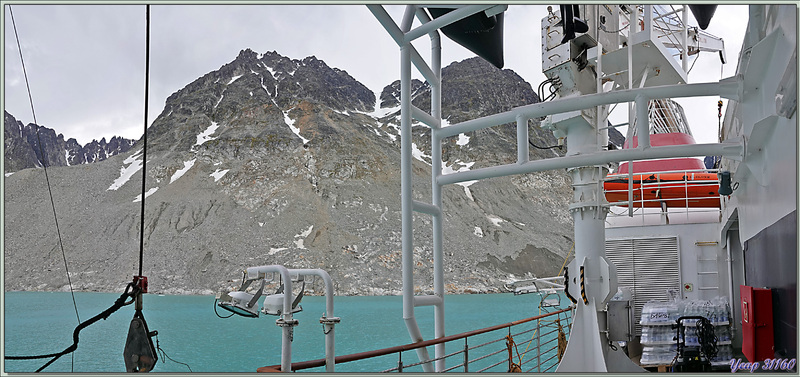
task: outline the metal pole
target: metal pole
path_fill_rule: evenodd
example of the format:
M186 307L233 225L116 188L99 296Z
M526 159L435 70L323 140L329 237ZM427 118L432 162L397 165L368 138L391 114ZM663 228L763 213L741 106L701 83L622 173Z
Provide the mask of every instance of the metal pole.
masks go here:
M525 163L529 161L529 141L528 118L523 117L521 114L516 117L517 137L517 163L521 164Z
M638 149L642 149L642 150L650 148L650 133L648 109L648 103L649 99L640 93L635 99L638 145ZM632 168L631 164L628 168Z
M293 334L293 327L296 323L292 317L292 286L291 277L287 268L280 265L270 265L266 266L252 267L246 269L248 278L251 274L257 277L261 274L269 272L279 272L283 278L284 288L284 296L283 309L280 317L275 323L282 328L282 342L281 365L281 371L287 372L291 371L291 350Z
M340 319L334 315L334 298L333 300L334 291L332 281L328 273L321 269L291 269L289 273L295 273L299 275L314 275L322 278L325 286L326 310L325 315L319 320L323 325L325 341L326 372L331 373L335 371L335 324L339 323Z
M401 222L402 244L403 312L403 317L410 335L412 342L420 342L423 338L415 318L414 307L413 248L413 206L412 183L412 162L411 101L411 59L410 46L404 44L401 48ZM426 348L418 348L417 353L421 361L430 359ZM424 372L434 372L431 363L422 364Z
M437 179L442 173L442 142L439 136L431 129L431 148L432 160L431 175L432 205L440 210L432 216L433 255L434 263L434 271L433 281L434 295L442 299L434 305L434 334L435 338L445 337L444 276L443 239L442 186L438 184ZM437 78L436 82L431 82L431 116L441 125L441 93L442 89L441 76L441 43L438 33L435 29L430 33L431 43L431 68ZM446 368L445 354L445 342L435 345L435 369L438 373ZM420 9L417 13L426 20L427 16Z
M537 371L541 373L541 342L540 319L537 319L537 327L536 334L538 334L537 339Z
M469 353L468 338L465 337L464 340L464 373L469 373L468 365L469 361Z
M682 11L682 29L681 34L683 47L681 52L682 70L688 74L688 6L684 4Z
M634 121L635 117L633 107L633 103L629 101L628 104L628 128L626 134L626 138L629 148L633 148ZM629 35L627 51L627 58L628 70L627 74L628 78L628 89L633 89L632 54L633 47L630 43L631 39L630 37L633 33L633 29L629 30ZM628 160L628 199L630 203L632 201L633 181L633 160ZM628 216L633 218L633 206L628 204ZM638 18L638 6L634 5L634 14L635 19ZM638 19L635 25L638 27ZM630 27L634 27L632 23Z
M516 121L516 116L521 115L530 119L555 114L587 109L595 106L634 101L637 95L642 95L649 99L695 97L702 96L720 96L727 99L738 100L738 93L741 83L735 76L717 82L694 84L685 84L667 85L590 94L531 104L518 107L508 111L471 120L434 130L442 138L454 136L459 134L478 130Z
M524 174L549 170L554 170L587 166L595 166L612 162L652 159L658 159L699 156L714 156L721 155L738 161L742 160L743 146L741 140L722 143L663 146L652 147L647 150L629 149L607 151L530 161L524 164L515 163L460 172L443 175L438 178L438 183L442 185L453 184L461 182L519 174Z

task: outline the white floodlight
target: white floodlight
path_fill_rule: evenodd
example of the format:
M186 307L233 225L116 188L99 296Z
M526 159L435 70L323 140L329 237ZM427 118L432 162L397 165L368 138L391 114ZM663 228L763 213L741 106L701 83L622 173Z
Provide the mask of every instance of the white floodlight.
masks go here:
M262 313L269 315L281 316L283 309L283 305L285 294L283 284L275 294L266 296L263 304ZM303 284L298 295L296 296L292 295L291 313L293 314L302 311L302 308L299 304L304 294L305 281L303 279Z
M244 291L252 281L252 279L243 284L240 290L221 295L219 301L218 306L239 315L246 317L257 318L259 315L256 305L264 290L265 281L262 279L262 284L258 291L254 294L251 294Z

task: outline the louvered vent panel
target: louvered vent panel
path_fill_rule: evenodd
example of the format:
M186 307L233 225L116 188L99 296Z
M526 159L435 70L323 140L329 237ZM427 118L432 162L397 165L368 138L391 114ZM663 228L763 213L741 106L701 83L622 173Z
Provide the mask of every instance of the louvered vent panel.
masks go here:
M633 288L633 298L636 334L641 335L641 327L639 323L642 308L646 302L653 300L662 301L668 300L667 289L674 289L680 291L679 257L677 237L658 237L654 238L606 240L606 257L617 266L618 286L628 286Z

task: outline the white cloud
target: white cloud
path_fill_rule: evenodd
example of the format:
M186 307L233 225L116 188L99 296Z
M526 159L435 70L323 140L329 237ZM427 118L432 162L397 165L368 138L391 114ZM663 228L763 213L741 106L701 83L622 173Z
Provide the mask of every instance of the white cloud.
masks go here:
M241 49L250 48L259 53L274 50L295 60L314 55L331 66L344 70L376 93L398 78L400 56L397 45L364 5L158 5L151 7L151 46L149 124L161 113L167 97L199 77L233 60ZM142 135L143 112L145 7L141 5L23 5L14 7L15 15L39 122L82 143L114 135L137 139ZM505 68L513 69L535 88L542 81L540 45L540 20L546 13L546 5L510 5L505 17ZM747 19L747 5L724 5L719 7L708 31L725 38L729 62L724 71L726 77L733 73ZM6 110L25 123L32 122L26 91L12 72L21 72L18 59L11 49L16 49L10 23L6 23L5 43L7 52L5 91ZM716 132L716 99L709 99L709 105L694 101L685 107L700 142L706 129ZM692 73L692 80L719 79L719 67L714 53L701 56ZM472 53L443 37L443 66L471 57ZM430 38L421 37L414 44L424 57L429 58ZM404 5L385 6L397 23L403 17Z

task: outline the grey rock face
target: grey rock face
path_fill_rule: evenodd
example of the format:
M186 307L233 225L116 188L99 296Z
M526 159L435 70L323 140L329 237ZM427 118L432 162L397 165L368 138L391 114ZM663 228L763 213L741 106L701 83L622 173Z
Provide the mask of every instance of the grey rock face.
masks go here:
M148 130L143 271L149 277L151 293L213 293L238 286L242 268L279 263L290 268L323 268L332 275L338 295L401 293L400 169L399 114L391 109L397 105L399 83L390 84L380 95L382 109L372 113L377 97L351 76L313 57L297 60L271 52L260 54L245 49L230 63L197 79L168 98L164 110ZM572 244L572 221L566 209L571 196L570 178L561 170L488 180L472 184L446 186L443 191L445 272L448 293L497 292L511 276L555 276ZM60 209L63 239L74 286L79 290L120 291L138 270L141 193L141 146L99 163L51 169L55 200ZM57 243L39 169L26 169L6 178L5 278L7 290L64 290L65 276ZM513 73L471 59L442 69L446 88L442 115L452 123L538 101L530 86ZM511 127L503 126L448 139L443 143L445 172L471 169L513 162L517 155ZM431 217L414 214L414 266L418 293L432 291L432 260ZM430 137L428 128L415 123L412 133L416 150L413 166L415 200L430 202ZM416 104L429 108L429 87L421 82L415 82ZM530 137L550 146L556 140L532 122ZM531 151L531 159L556 156L557 150ZM323 286L318 282L308 285L313 292L322 293Z
M13 172L32 167L41 167L43 162L49 167L54 166L69 166L103 161L109 157L129 151L135 141L116 136L107 142L104 137L100 141L94 140L82 147L73 137L65 141L62 134L56 135L55 130L33 124L24 125L8 112L4 112L5 173Z

